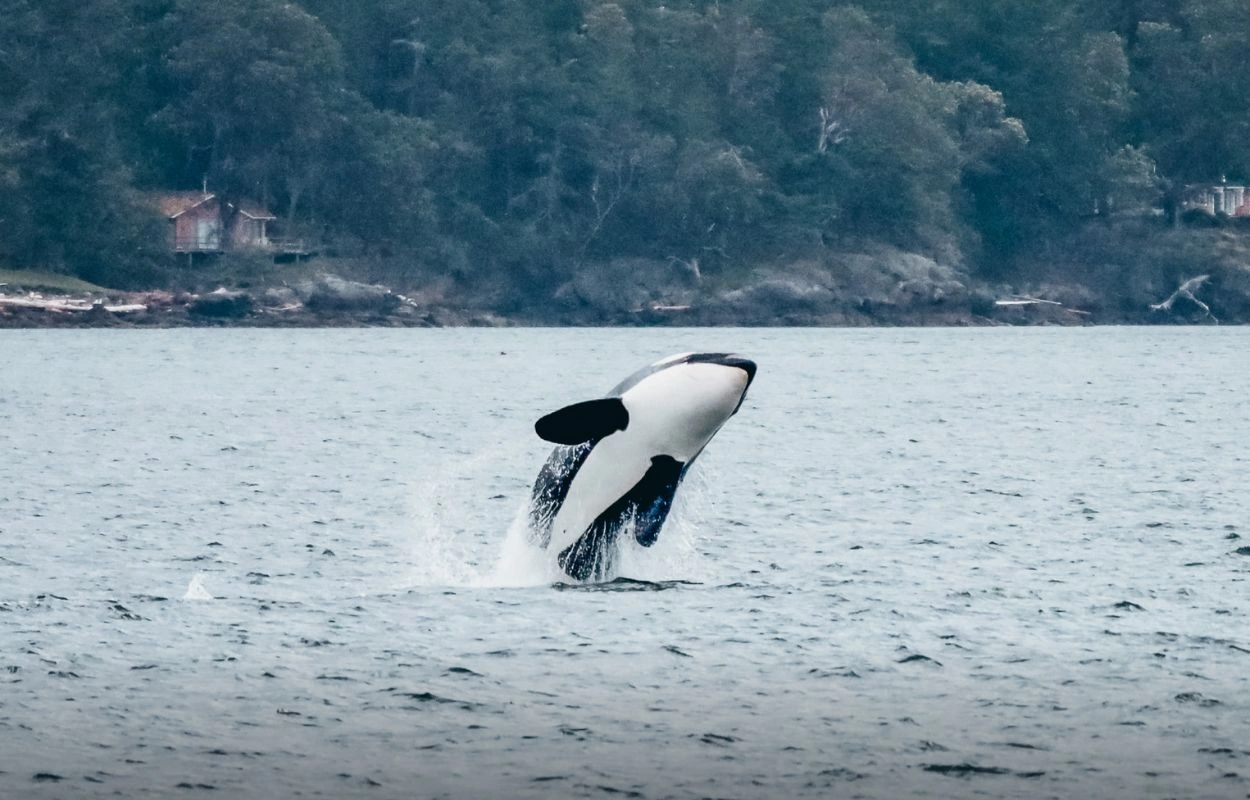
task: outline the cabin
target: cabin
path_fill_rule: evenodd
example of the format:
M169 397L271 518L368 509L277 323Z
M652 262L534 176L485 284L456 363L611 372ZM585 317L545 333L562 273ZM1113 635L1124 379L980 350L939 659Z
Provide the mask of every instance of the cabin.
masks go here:
M161 213L170 221L170 243L174 252L191 255L199 253L212 254L245 250L272 250L272 244L267 233L267 223L277 218L258 204L244 199L229 201L207 191L165 193L158 195L157 200Z
M1182 212L1193 210L1203 211L1212 216L1221 215L1235 217L1250 216L1250 193L1244 185L1232 185L1222 182L1217 184L1198 184L1186 186L1181 195L1180 208Z

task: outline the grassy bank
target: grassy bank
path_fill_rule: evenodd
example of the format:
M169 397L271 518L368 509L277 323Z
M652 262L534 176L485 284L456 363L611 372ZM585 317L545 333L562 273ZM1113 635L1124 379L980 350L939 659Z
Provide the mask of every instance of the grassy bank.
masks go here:
M33 271L0 269L0 293L13 286L29 291L49 291L71 293L106 293L110 290L75 277L61 274Z

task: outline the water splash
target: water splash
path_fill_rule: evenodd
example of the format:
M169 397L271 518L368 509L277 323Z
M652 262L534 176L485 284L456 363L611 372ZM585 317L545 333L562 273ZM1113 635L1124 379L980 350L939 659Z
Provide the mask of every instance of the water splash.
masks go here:
M411 529L406 534L410 568L399 588L420 586L468 587L491 586L534 586L551 582L543 563L542 552L528 541L528 502L518 504L512 493L528 498L528 486L522 495L516 484L500 486L504 481L498 477L498 464L529 460L506 448L444 465L437 470L438 478L415 486L412 498ZM499 538L499 530L506 530L502 543ZM510 517L506 516L509 508L515 509Z
M477 575L479 557L464 519L457 514L459 505L448 498L448 482L441 481L428 483L419 486L414 497L414 504L412 538L409 544L411 571L404 582L403 586L469 586Z
M206 600L210 601L216 598L203 586L204 573L197 573L190 581L183 596L184 600L204 601Z
M520 587L550 584L559 579L561 573L550 556L532 541L529 519L529 503L527 498L518 508L501 544L491 572L481 575L474 585L482 587Z
M480 494L469 496L458 488L477 485L463 467L437 481L420 485L414 493L413 526L409 543L411 569L399 588L426 586L497 588L549 586L570 580L556 565L554 555L538 547L531 539L528 516L528 493L516 506L501 541L497 534L503 522ZM709 494L707 479L697 470L684 483L658 541L650 548L641 547L626 530L618 537L616 567L611 578L626 578L650 582L707 580L709 570L696 545ZM480 457L467 466L486 460Z

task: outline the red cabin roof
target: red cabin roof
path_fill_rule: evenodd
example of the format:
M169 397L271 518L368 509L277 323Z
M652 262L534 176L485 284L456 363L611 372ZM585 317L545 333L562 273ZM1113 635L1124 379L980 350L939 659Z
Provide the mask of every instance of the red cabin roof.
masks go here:
M248 200L241 200L234 206L238 212L251 219L264 220L276 220L277 217L261 206Z
M217 198L216 194L199 191L163 192L156 197L160 210L168 219L174 219ZM276 216L254 201L243 199L228 205L231 209L251 219L260 220L277 220Z
M162 193L158 197L158 202L161 212L170 219L174 219L186 212L203 204L215 198L215 194L198 191Z

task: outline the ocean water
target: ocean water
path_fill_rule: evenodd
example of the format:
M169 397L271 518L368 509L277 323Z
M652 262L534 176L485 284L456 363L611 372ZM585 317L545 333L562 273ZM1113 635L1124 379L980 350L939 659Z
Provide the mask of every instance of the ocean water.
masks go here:
M0 798L194 797L459 798L1250 798L1250 331L1243 329L1104 329L699 330L5 331L0 342ZM562 585L525 543L518 515L548 447L531 432L538 415L600 394L637 367L675 351L724 349L754 357L761 369L744 405L702 456L655 548L623 553L623 581L584 587Z

